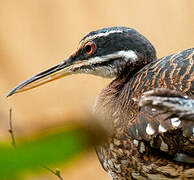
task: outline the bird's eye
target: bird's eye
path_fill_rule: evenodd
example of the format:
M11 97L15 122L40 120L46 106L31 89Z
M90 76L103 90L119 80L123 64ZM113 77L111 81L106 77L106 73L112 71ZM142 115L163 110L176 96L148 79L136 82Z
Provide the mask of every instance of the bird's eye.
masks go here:
M89 42L87 43L86 43L85 47L85 51L86 51L88 55L90 55L94 52L95 48L95 46L94 42Z

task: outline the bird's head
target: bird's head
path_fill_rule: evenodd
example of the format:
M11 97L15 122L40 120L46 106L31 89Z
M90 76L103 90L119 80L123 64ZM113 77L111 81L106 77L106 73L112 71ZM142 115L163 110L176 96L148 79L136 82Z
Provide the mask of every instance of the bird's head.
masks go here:
M8 96L12 95L12 94L28 90L46 83L60 78L69 75L73 74L82 73L91 74L101 76L107 78L111 78L119 76L127 67L127 71L132 71L136 68L141 67L156 59L156 54L155 49L149 41L142 35L135 30L130 28L124 27L110 27L108 28L104 28L96 31L92 31L81 40L76 51L72 54L65 60L61 63L42 72L21 83L9 92Z

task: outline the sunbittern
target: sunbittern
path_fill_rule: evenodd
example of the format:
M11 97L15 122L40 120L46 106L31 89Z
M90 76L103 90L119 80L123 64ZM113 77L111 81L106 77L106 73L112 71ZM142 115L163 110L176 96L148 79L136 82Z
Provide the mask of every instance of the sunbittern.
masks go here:
M194 49L189 49L157 60L155 48L145 37L135 30L127 27L110 27L91 32L80 41L78 48L70 57L59 64L47 70L36 75L22 83L12 90L8 95L28 90L59 78L69 75L79 73L93 74L107 78L116 78L99 94L95 107L95 112L103 117L104 122L109 122L113 132L112 136L102 145L95 148L99 159L103 167L114 180L119 180L136 179L140 180L149 179L153 180L176 179L194 179L194 118L184 119L174 113L163 112L146 104L145 99L141 101L141 108L138 103L141 97L144 92L157 88L165 88L176 91L182 94L182 100L188 101L187 106L194 97ZM157 96L156 98L152 105L158 105ZM145 94L143 98L150 96Z

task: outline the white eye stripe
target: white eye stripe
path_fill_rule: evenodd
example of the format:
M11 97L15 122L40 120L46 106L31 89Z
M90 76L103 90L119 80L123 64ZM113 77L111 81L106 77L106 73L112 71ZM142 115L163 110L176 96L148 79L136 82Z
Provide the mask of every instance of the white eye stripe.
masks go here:
M111 30L113 31L108 31L106 32L93 35L89 36L85 39L83 40L86 41L91 40L96 38L99 37L105 37L111 34L116 33L123 33L123 31L121 30Z
M131 61L132 59L134 63L137 59L137 55L134 51L130 50L128 51L119 51L118 54L119 56L123 57L126 62L130 59Z
M137 59L138 58L136 53L134 51L130 50L126 51L119 51L115 53L110 54L103 56L98 57L90 58L88 61L89 64L93 64L101 62L104 62L110 59L122 58L127 62L129 59L133 61L131 62L135 62Z

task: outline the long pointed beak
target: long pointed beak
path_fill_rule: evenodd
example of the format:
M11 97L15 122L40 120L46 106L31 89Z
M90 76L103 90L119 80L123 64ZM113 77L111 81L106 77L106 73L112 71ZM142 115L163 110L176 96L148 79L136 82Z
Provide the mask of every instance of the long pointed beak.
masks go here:
M55 80L71 74L72 74L72 71L73 67L72 63L69 63L70 59L68 59L64 61L63 62L40 73L21 83L18 85L8 93L7 97L13 95L13 94L29 90L30 89L34 88Z

